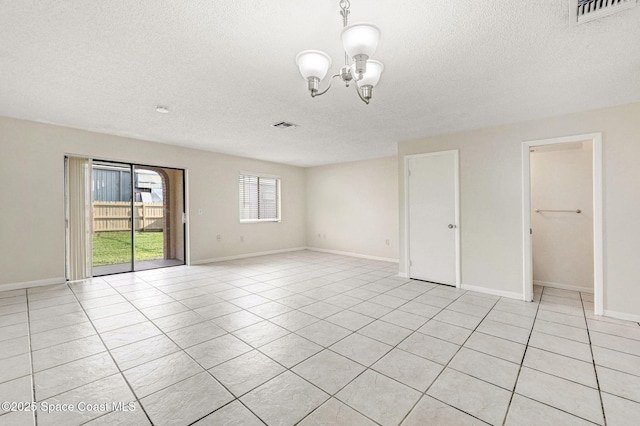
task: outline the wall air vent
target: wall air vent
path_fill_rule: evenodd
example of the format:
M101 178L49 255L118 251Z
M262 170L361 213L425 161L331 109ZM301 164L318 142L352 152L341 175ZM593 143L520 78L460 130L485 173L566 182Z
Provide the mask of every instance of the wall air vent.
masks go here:
M272 123L272 127L281 128L285 128L298 127L298 125L289 122L283 121L273 124Z
M578 23L580 24L592 21L636 6L638 0L577 0L576 18Z

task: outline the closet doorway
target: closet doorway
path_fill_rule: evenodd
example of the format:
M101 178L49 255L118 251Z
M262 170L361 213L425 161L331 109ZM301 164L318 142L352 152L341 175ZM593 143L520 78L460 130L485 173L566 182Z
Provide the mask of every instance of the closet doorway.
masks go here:
M526 142L523 145L523 195L524 253L524 300L533 300L533 284L575 291L594 292L594 313L603 314L602 201L602 150L600 133Z
M181 265L185 264L184 225L184 171L179 169L93 160L92 165L91 193L92 227L92 262L93 276L153 269L163 267Z

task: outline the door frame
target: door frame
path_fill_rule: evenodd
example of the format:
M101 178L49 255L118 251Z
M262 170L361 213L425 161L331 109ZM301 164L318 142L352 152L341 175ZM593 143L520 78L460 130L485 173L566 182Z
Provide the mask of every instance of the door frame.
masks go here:
M602 171L602 133L591 133L563 137L526 141L522 142L522 171L523 192L522 207L523 229L523 301L533 301L532 239L531 234L531 187L530 164L530 149L535 146L573 143L587 140L591 140L593 144L592 164L593 184L593 241L594 263L594 311L596 315L604 315L604 302L603 298L604 286L603 233L603 194Z
M460 224L460 207L459 164L459 149L453 150L449 150L425 153L406 155L404 157L404 211L405 219L404 223L405 257L405 263L404 268L408 278L411 278L410 227L410 219L409 208L410 204L409 177L410 173L409 168L409 160L424 157L447 155L453 155L454 165L454 189L455 231L455 288L461 287Z
M184 266L191 265L190 253L189 218L188 167L160 165L155 165L133 162L132 160L114 159L103 157L96 158L85 154L77 154L64 152L65 164L65 221L67 220L68 200L68 191L66 177L66 157L77 157L89 159L93 163L94 161L124 165L128 166L133 170L133 166L153 168L159 168L179 170L183 171L182 188L182 196L183 200L182 205L181 219L183 235L183 248ZM68 253L69 248L68 237L68 227L65 222L65 279L69 280L68 271L70 267L70 257ZM135 254L134 250L135 244L134 221L132 217L132 271L122 273L137 272L134 270L135 258ZM132 172L132 215L134 210L134 181ZM92 271L89 279L94 277ZM114 274L120 274L119 272Z

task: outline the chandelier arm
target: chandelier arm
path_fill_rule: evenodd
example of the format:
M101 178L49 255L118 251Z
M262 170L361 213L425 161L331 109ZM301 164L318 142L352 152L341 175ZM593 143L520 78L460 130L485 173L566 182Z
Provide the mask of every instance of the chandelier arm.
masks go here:
M358 95L363 102L368 105L369 104L369 100L365 99L362 95L359 89L357 84L354 84L354 86Z
M328 92L331 87L332 83L332 81L335 77L339 77L341 75L339 74L334 74L333 76L332 74L330 81L329 79L329 84L326 89L321 92L311 93L311 96L314 97L320 96Z

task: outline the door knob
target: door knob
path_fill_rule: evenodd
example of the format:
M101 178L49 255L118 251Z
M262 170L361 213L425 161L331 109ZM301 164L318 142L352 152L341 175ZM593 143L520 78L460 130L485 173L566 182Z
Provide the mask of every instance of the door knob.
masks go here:
M450 229L452 229L456 227L454 224L449 224L448 227Z

